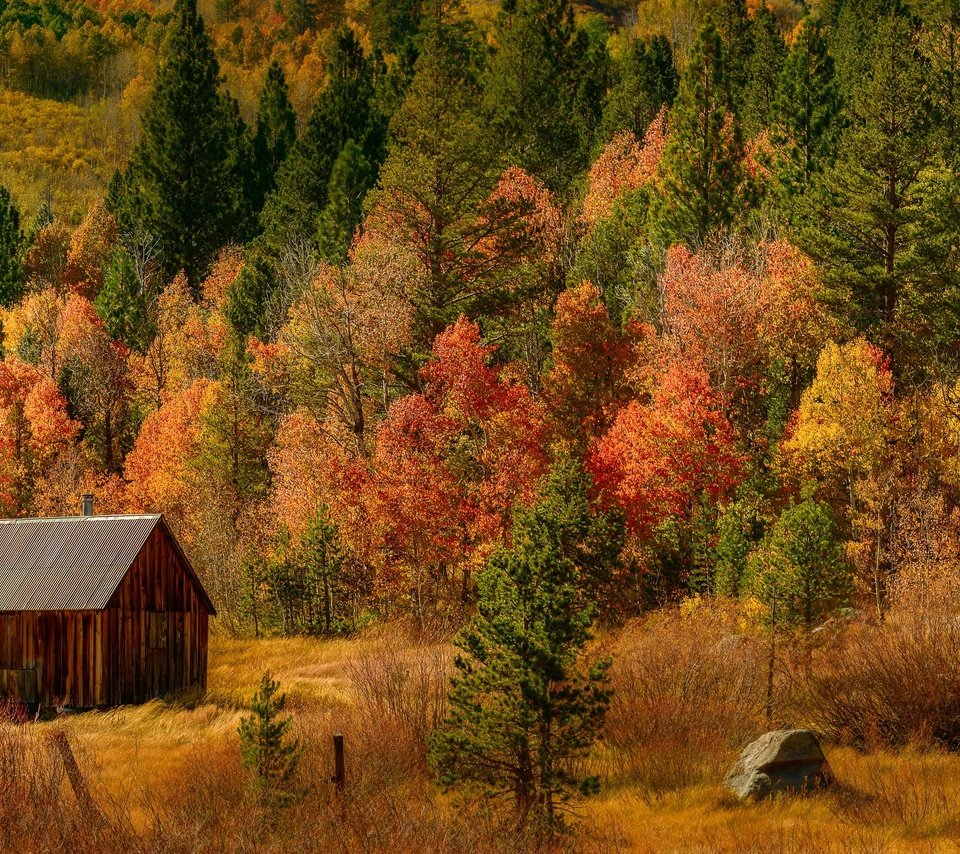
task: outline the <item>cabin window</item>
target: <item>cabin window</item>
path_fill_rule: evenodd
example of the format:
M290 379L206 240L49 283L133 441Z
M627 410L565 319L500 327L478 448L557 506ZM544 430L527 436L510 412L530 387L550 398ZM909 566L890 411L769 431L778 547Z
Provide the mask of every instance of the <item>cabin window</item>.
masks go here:
M148 647L151 649L164 649L167 645L167 618L165 613L159 612L149 612L148 640Z

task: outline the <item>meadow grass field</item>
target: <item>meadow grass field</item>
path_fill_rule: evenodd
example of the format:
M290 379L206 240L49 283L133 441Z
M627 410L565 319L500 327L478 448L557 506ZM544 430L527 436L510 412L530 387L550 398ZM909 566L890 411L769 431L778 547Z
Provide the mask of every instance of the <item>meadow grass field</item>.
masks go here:
M425 738L443 715L445 687L453 650L448 642L421 640L397 625L347 640L213 638L206 695L68 716L44 723L5 723L0 730L0 840L5 850L40 851L67 846L106 851L543 851L543 844L503 830L503 817L495 807L462 794L441 792L431 781L425 758ZM613 652L615 697L604 738L588 761L604 780L601 793L578 806L568 835L551 844L550 850L617 852L950 851L960 846L960 756L926 745L864 750L827 742L824 746L840 786L834 791L743 805L722 790L721 779L743 743L763 729L761 680L751 674L760 657L710 652L718 626L693 621L685 638L670 619L631 625L598 641L598 651ZM294 806L275 813L261 805L241 763L237 726L265 669L280 680L304 755L297 784L302 795ZM78 805L49 738L60 729L67 735L102 818ZM347 789L342 801L332 792L333 732L344 732L347 758Z

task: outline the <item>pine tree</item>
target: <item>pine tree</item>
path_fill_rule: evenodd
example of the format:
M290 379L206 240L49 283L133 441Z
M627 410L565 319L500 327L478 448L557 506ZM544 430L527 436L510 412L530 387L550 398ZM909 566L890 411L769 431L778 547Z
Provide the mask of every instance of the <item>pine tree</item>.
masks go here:
M775 17L766 5L760 5L750 25L752 49L747 69L746 81L740 113L745 135L753 137L768 127L773 113L774 102L777 94L779 77L783 68L787 52L785 43L778 29Z
M231 288L226 313L236 332L243 338L250 334L265 335L270 310L281 310L288 295L277 292L278 266L285 251L292 246L308 246L315 250L322 217L330 202L329 192L333 170L345 146L351 141L358 147L371 171L363 189L373 185L385 153L386 120L377 107L372 66L351 30L345 27L336 34L328 65L328 82L316 100L304 132L297 140L276 173L274 191L267 196L260 219L262 233L248 249L246 263Z
M420 238L417 247L429 281L416 298L415 338L427 350L435 337L465 309L457 301L471 286L463 274L483 230L477 223L479 210L495 185L500 173L497 151L480 116L481 92L478 79L477 59L480 47L476 32L457 4L433 0L423 14L421 51L416 64L416 74L403 102L390 122L394 144L381 172L379 186L369 195L368 210L381 212Z
M122 247L117 249L105 272L103 284L94 303L94 309L106 326L112 338L121 341L133 350L143 352L148 345L151 335L146 301L129 255Z
M272 250L277 250L286 242L297 239L314 240L320 216L328 202L328 188L334 164L349 139L361 147L364 156L375 170L383 160L387 122L376 107L372 66L352 31L345 27L337 33L328 64L329 79L313 107L305 130L276 174L276 189L268 198L261 217L264 243Z
M495 37L496 49L489 62L485 83L486 109L507 161L538 177L554 190L565 190L573 177L585 168L593 131L588 111L581 99L587 69L596 62L587 35L576 27L571 0L506 0L498 19Z
M592 572L580 535L592 532L591 516L582 474L569 462L555 467L535 507L517 512L511 547L495 554L479 577L478 614L456 641L460 651L450 694L450 715L431 740L431 764L444 785L473 784L492 795L511 794L520 820L531 820L550 835L561 827L563 813L573 799L597 791L599 780L582 772L577 764L593 743L609 702L605 660L584 671L579 662L590 633L595 608L587 591ZM604 554L605 572L609 571L623 541L621 528ZM607 520L600 520L606 532L613 533Z
M749 190L742 164L743 151L738 123L728 108L729 100L724 52L720 37L709 17L696 40L682 78L679 94L670 115L670 134L661 165L663 179L660 193L654 201L652 213L658 230L668 242L681 241L690 246L699 246L719 231L729 227L745 208L749 198Z
M253 201L254 211L260 213L266 197L275 187L275 178L277 171L288 155L295 141L296 131L296 115L289 100L285 76L278 62L274 62L269 66L260 98L256 129L253 142L256 171L256 194Z
M293 788L293 780L303 752L297 740L290 740L287 734L292 720L281 715L285 707L285 695L278 693L280 684L265 672L251 703L251 714L242 718L238 730L244 766L252 773L267 799L275 806L287 806L296 799L297 795Z
M317 241L320 258L340 265L345 262L355 231L361 220L363 201L374 181L374 173L361 148L352 140L348 140L333 167L328 188L328 203L320 217L317 234Z
M769 607L778 623L802 624L809 630L831 610L846 604L852 591L852 575L845 559L833 515L828 505L808 499L783 511L748 563L749 586L752 593Z
M871 71L853 92L849 126L842 136L837 163L822 179L819 191L805 200L799 238L802 247L820 264L826 284L831 287L834 306L843 317L892 354L898 370L906 369L910 351L934 336L944 345L956 331L954 262L949 244L951 197L949 176L943 167L926 66L919 55L916 32L902 18L890 18L877 30Z
M122 233L149 235L158 241L159 258L168 276L183 269L196 287L220 248L229 240L244 239L250 222L248 151L238 151L238 145L250 146L235 101L220 92L219 67L201 17L197 13L196 0L177 0L152 98L142 117L143 134L124 173L115 178L107 201Z
M8 190L0 185L0 306L11 307L20 299L24 290L24 280L22 259L25 243L21 229L19 212Z
M671 106L676 96L679 77L675 68L671 44L665 36L657 35L648 42L640 39L634 40L616 67L617 80L610 92L604 105L599 134L599 142L604 145L620 130L630 130L637 139L642 139L650 123L663 105Z
M806 191L815 175L831 165L842 124L841 102L834 74L833 63L817 22L808 17L802 21L779 78L773 109L771 142L777 152L774 167L783 194L788 201Z
M724 62L723 84L729 93L729 107L739 114L743 105L744 94L748 83L751 59L753 52L753 29L748 14L745 0L722 0L710 14L722 43Z

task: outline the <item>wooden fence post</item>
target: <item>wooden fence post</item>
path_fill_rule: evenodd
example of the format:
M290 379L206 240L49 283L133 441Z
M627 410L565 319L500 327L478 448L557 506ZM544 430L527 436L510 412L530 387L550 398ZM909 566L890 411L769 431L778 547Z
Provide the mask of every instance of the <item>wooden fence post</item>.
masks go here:
M345 772L344 741L342 733L337 732L333 736L335 771L332 779L335 786L335 790L338 795L342 795L345 787Z
M69 743L66 733L62 730L58 730L53 734L52 739L61 756L69 783L82 810L98 830L106 824L106 820L90 793Z

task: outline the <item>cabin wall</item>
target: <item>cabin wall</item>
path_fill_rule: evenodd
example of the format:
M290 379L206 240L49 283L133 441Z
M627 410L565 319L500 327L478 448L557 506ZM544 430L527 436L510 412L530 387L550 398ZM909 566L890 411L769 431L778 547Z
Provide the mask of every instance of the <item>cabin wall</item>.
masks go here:
M209 614L172 541L160 525L154 530L104 611L0 612L0 696L13 694L28 702L84 708L140 702L206 684L208 624Z
M208 636L208 611L170 538L159 525L152 533L109 604L107 611L116 610L118 614L116 642L110 634L111 648L120 651L114 683L118 698L110 703L133 703L198 686L206 688Z

